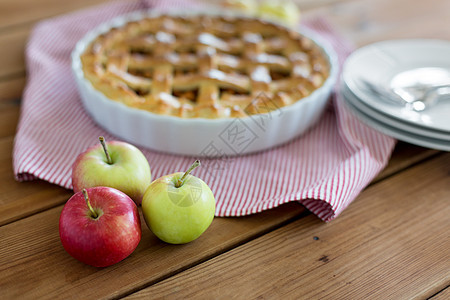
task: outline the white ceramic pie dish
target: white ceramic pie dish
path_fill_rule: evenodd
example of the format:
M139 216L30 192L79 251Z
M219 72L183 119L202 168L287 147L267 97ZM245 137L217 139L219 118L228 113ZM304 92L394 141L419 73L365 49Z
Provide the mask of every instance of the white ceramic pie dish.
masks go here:
M336 54L328 44L312 33L302 30L301 33L311 39L321 48L328 59L331 67L329 76L322 86L307 97L293 104L268 113L239 118L219 119L209 119L197 118L185 119L172 116L160 115L130 107L123 104L109 99L102 93L94 88L84 76L81 64L80 56L92 40L114 27L118 27L128 22L146 17L156 17L162 13L153 10L148 12L137 12L119 17L101 25L88 33L78 42L72 54L72 68L74 75L84 107L98 124L112 134L119 138L134 144L155 150L174 154L196 156L228 156L245 154L264 150L285 143L302 134L317 122L325 108L336 81L338 70L338 66ZM207 12L190 12L189 15L196 14L223 15L223 13ZM164 12L164 14L181 15L186 15L186 12Z

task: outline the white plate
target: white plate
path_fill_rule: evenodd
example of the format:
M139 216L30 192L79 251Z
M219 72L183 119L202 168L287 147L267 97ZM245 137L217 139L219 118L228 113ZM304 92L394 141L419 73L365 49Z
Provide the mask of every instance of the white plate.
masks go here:
M396 40L380 42L363 47L351 54L344 65L343 72L343 79L352 92L367 105L382 113L394 118L422 127L442 131L445 133L450 133L450 101L442 101L426 110L419 113L397 105L380 100L377 96L363 89L359 81L362 78L367 81L384 86L389 86L390 82L397 74L416 68L438 67L450 70L450 42L442 40L418 39L411 40Z
M370 117L370 116L359 110L342 94L342 97L346 105L353 114L364 123L378 131L399 140L420 146L433 149L445 151L450 151L450 142L437 139L429 138L423 136L419 136L411 133L385 124L377 120Z
M84 76L81 66L80 56L92 40L99 35L115 27L121 26L127 22L141 19L147 17L156 17L162 14L155 10L145 12L138 12L119 17L94 29L78 42L72 54L72 67L84 107L98 124L114 135L131 143L159 151L176 154L198 156L209 156L238 155L260 151L285 143L302 134L317 122L325 108L337 78L338 66L336 54L328 44L318 36L302 29L301 33L314 41L323 51L331 66L329 77L322 86L307 97L293 104L269 113L250 116L237 119L185 119L172 116L159 115L149 112L129 107L119 102L110 100L102 93L95 89L92 85ZM171 11L172 15L195 15L200 14L223 15L223 12Z
M450 142L450 133L447 133L426 128L427 127L422 127L393 118L388 115L381 113L369 106L368 106L350 90L343 80L341 83L341 91L346 100L352 104L356 108L360 111L364 113L374 119L391 127L396 128L420 136L432 138Z

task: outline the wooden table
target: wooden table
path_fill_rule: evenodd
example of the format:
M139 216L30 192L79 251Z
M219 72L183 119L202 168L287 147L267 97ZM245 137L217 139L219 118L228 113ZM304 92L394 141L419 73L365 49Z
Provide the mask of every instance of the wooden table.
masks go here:
M63 206L72 192L42 181L19 183L14 180L12 169L12 146L20 111L20 98L25 83L24 46L33 24L42 19L106 1L102 0L0 0L0 299L47 298L144 298L293 299L450 299L450 239L450 154L399 142L387 167L335 221L324 223L295 202L260 214L238 218L217 218L201 238L189 244L178 246L161 243L144 225L142 241L135 252L124 261L108 268L98 269L80 263L68 255L61 246L58 231L58 219ZM418 37L450 39L450 0L413 1L405 0L298 0L304 18L319 15L325 16L348 38L358 46L385 39Z

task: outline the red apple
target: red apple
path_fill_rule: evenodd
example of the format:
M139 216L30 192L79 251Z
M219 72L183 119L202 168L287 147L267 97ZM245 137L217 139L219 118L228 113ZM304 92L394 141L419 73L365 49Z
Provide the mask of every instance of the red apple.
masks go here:
M80 191L72 196L65 205L60 216L59 225L60 238L64 248L71 256L84 263L97 267L105 267L116 263L128 257L135 249L139 243L141 238L141 228L140 219L137 207L131 198L122 192L116 189L108 187L95 187Z

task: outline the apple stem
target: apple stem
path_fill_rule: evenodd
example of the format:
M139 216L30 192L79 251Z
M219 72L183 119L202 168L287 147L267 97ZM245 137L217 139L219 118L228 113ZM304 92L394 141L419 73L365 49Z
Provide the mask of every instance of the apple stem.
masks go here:
M201 165L199 160L196 160L191 166L184 174L180 179L178 179L174 186L178 188L182 186L185 178L192 170Z
M108 151L107 148L104 137L100 135L99 140L102 146L106 156L107 162L108 164L112 164L113 163Z
M87 205L90 211L91 211L92 217L97 218L98 218L98 215L92 207L90 203L88 194L86 189L83 189L82 192L85 199Z

